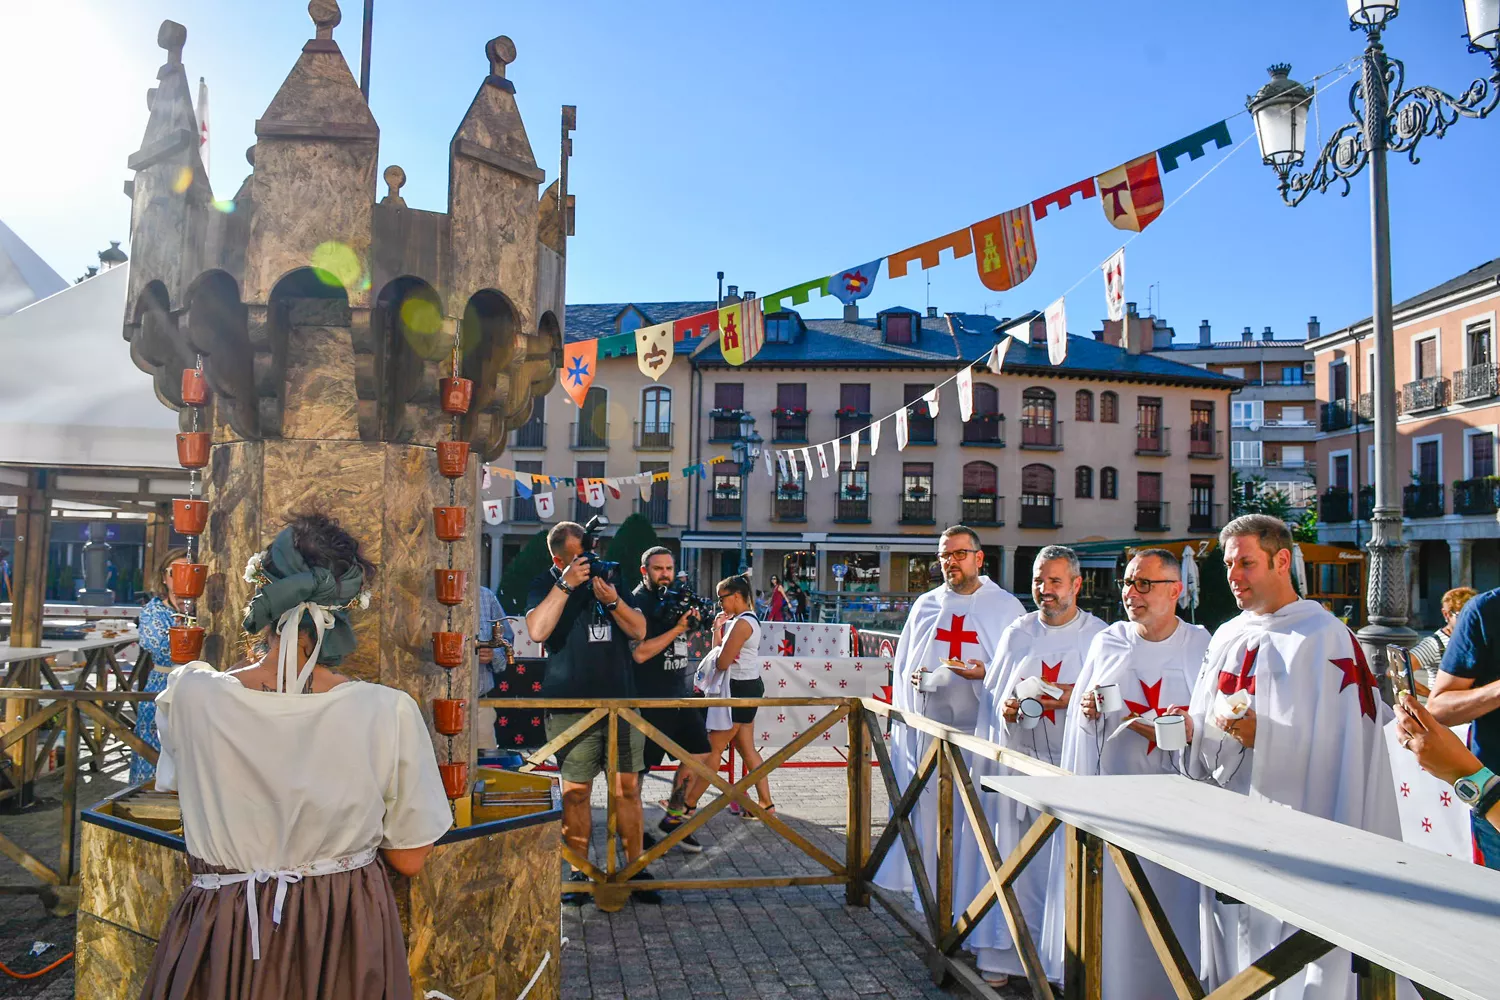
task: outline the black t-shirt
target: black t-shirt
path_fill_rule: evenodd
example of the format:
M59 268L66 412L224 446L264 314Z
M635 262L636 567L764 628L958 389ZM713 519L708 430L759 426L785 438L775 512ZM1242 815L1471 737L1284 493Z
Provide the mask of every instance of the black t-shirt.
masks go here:
M668 659L667 654L668 649L643 662L636 663L634 672L637 696L643 698L676 698L692 696L692 672L686 669L687 659ZM641 611L646 621L646 635L648 639L660 636L670 631L676 625L676 617L666 617L660 610L659 592L642 582L631 594L631 604Z
M1440 666L1442 672L1473 680L1473 687L1477 688L1500 679L1500 594L1500 590L1492 590L1469 600L1455 624ZM1469 747L1485 766L1500 774L1500 710L1474 719L1470 730Z
M541 696L555 698L628 698L636 696L628 638L610 615L595 598L590 584L584 583L570 595L555 627L543 644L549 656ZM528 592L527 611L535 609L554 588L560 574L554 567L534 579ZM635 602L622 593L620 599L633 607Z

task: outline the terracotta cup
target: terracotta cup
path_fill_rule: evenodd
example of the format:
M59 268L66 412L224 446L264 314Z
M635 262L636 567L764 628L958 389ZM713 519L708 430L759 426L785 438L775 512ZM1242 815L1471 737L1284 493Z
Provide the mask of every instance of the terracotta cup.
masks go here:
M463 506L435 506L433 509L436 535L438 539L449 542L462 540L466 534L467 512L468 508Z
M466 637L463 632L432 632L434 662L439 666L452 669L462 665L464 658Z
M170 655L174 663L185 663L198 659L201 653L205 636L205 629L197 626L172 626L168 628L169 636Z
M174 562L170 568L172 592L176 597L194 599L202 596L205 590L208 568L207 564L180 562Z
M205 529L209 513L208 503L203 499L173 499L173 527L180 535L195 536L201 534Z
M184 403L188 405L204 405L208 401L209 391L203 371L195 369L184 369L182 374L181 393Z
M208 465L211 436L209 432L179 432L176 437L179 463L182 467L192 469L202 468Z
M457 799L468 793L468 765L465 761L464 762L440 763L438 765L443 785L448 798Z
M439 469L443 476L452 479L460 478L466 474L470 447L467 441L440 441L436 445Z
M435 570L435 581L436 597L439 602L446 605L456 605L462 603L465 597L467 578L467 571L463 570L441 568Z
M434 726L440 734L451 736L460 734L465 727L466 702L460 699L438 698L432 700Z
M473 390L473 381L465 378L451 377L440 379L440 397L442 410L448 414L461 415L467 413L471 405Z

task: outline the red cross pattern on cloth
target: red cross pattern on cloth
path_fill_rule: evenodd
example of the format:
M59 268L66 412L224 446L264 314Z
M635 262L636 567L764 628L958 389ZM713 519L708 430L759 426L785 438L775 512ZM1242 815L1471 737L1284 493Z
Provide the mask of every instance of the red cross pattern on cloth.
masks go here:
M1226 695L1230 695L1242 690L1246 691L1253 695L1255 691L1255 676L1252 672L1258 653L1258 647L1246 649L1239 673L1235 674L1228 671L1220 671L1218 688L1220 692Z
M815 679L809 681L809 688L817 688L817 683Z
M830 662L825 662L824 667L825 671L833 671L833 664Z
M1059 660L1056 664L1049 665L1043 660L1041 666L1041 677L1044 682L1055 685L1058 680L1063 661ZM1055 710L1045 710L1042 715L1051 723L1055 723Z
M1399 790L1402 797L1409 797L1410 793L1409 785L1407 783L1403 783Z
M1440 795L1440 801L1444 808L1451 806L1452 799L1449 792L1445 790Z
M787 682L785 678L783 678L778 681L778 686L783 688L787 686Z
M1148 685L1142 680L1138 680L1143 693L1144 702L1140 703L1125 699L1124 703L1130 711L1146 720L1148 711L1152 719L1160 715L1161 707L1159 703L1163 681L1160 677L1155 685ZM1153 752L1156 747L1154 737L1148 740L1147 755Z
M785 656L792 656L795 652L795 644L793 639L789 633L781 641L778 647L778 655Z
M939 628L934 635L939 642L946 642L949 648L948 659L963 660L963 645L968 644L978 644L979 638L976 631L964 629L966 615L952 615L948 628Z
M783 723L786 721L786 717L784 713L779 713L777 717L778 723Z
M1372 720L1377 720L1374 690L1376 682L1363 650L1351 632L1350 636L1354 656L1347 658L1334 658L1329 661L1343 673L1340 693L1352 684L1357 686L1361 715L1367 716Z
M1425 832L1431 832L1433 825L1430 818L1423 817L1422 826Z
M796 661L794 664L794 669L798 671L802 670L802 665L800 661Z

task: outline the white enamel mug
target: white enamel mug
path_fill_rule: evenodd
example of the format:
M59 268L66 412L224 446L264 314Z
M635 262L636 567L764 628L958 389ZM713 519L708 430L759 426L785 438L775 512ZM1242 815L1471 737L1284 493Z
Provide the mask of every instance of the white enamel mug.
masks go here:
M1044 711L1041 702L1033 698L1026 698L1021 701L1019 709L1018 718L1023 729L1035 729Z
M1159 748L1169 751L1180 751L1186 749L1187 744L1185 718L1179 715L1158 716L1154 721L1155 742Z

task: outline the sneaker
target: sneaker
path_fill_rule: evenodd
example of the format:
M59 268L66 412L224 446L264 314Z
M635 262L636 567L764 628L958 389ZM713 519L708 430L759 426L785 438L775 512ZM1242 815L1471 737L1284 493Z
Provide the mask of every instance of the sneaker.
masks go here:
M654 889L645 888L633 890L632 897L635 901L652 905L660 905L662 901L660 892ZM631 881L636 882L643 880L654 880L654 876L643 870L636 875Z
M703 851L703 846L693 835L689 834L681 840L677 846L687 853L697 854ZM683 818L674 817L669 815L663 818L658 825L658 829L664 833L670 834L674 831L684 822Z
M643 850L648 850L655 846L657 840L647 831L643 831L642 836L643 846Z
M590 901L593 893L578 891L574 891L562 894L562 904L567 905L581 906ZM589 882L588 876L582 872L574 870L566 878L566 882Z

